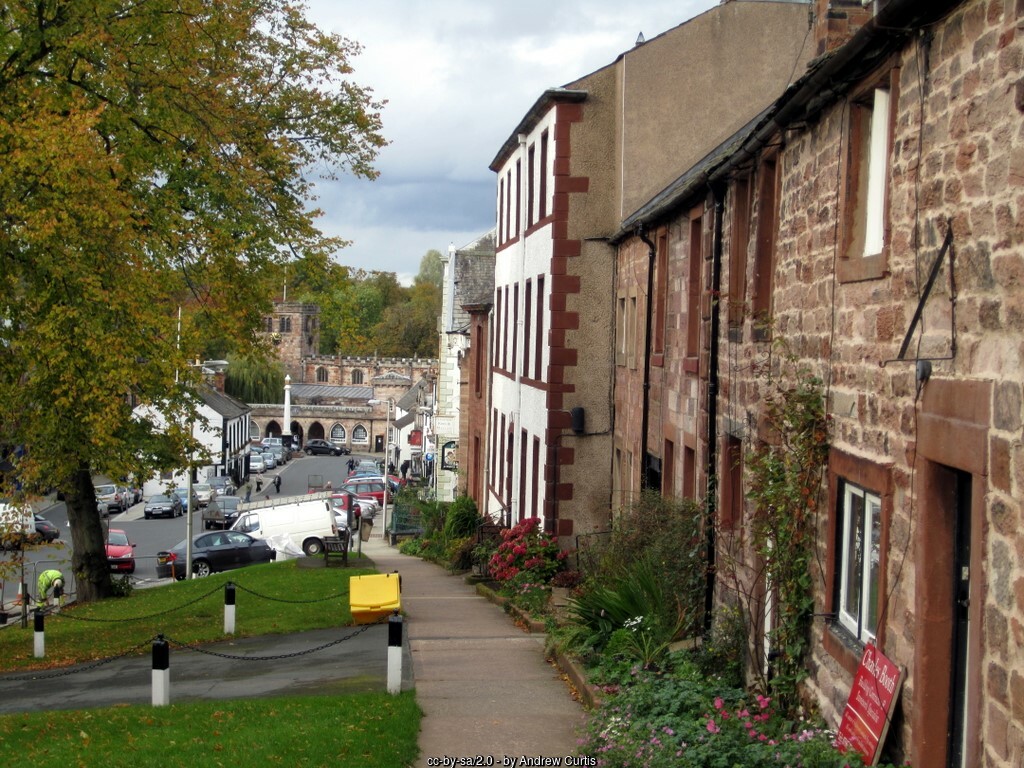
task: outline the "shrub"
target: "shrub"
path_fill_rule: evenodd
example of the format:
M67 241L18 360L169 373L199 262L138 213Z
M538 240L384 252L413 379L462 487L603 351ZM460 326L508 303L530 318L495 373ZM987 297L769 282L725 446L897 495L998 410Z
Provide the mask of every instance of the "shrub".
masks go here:
M567 554L559 548L557 538L551 537L539 530L540 518L533 517L524 520L512 528L503 530L501 534L503 540L489 562L491 576L499 582L505 582L524 572L529 573L529 579L546 585L561 567Z
M476 502L469 496L459 496L451 504L446 513L444 531L445 537L450 540L454 539L474 536L481 521Z
M462 571L467 570L472 567L473 561L473 553L475 545L474 539L470 536L455 538L449 538L446 545L445 556L449 570L456 571Z

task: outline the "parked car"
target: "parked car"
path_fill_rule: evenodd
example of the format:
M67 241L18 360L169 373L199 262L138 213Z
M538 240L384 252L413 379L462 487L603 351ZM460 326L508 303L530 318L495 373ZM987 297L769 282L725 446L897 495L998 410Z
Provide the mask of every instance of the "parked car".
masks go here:
M234 495L236 491L235 484L230 476L225 475L221 476L210 477L208 481L212 488L216 491L218 496Z
M281 437L268 437L263 440L259 446L264 454L271 453L278 464L285 464L289 457L289 450L284 444Z
M183 508L181 500L177 495L171 494L161 494L153 496L145 503L144 510L144 518L148 520L155 516L168 517L177 517L183 515Z
M251 452L249 460L249 469L250 473L256 473L265 471L266 467L262 454L255 452Z
M210 502L216 492L210 484L206 483L198 483L193 485L193 491L195 494L199 507L206 507Z
M344 448L322 439L312 439L307 441L303 450L308 455L327 455L340 456L345 453Z
M39 514L34 515L35 530L37 539L49 543L59 538L60 533L58 528Z
M259 563L268 563L276 560L276 551L264 541L238 531L226 530L203 533L195 536L192 543L192 569L196 576L205 577L211 573L233 569ZM171 550L158 552L156 572L158 578L173 577L180 580L185 578L186 542L182 541Z
M237 518L241 498L237 496L216 496L203 512L203 522L205 530L229 528Z
M106 555L111 572L130 574L135 572L135 562L134 549L136 545L129 540L125 531L117 529L109 529L106 544Z
M169 493L178 497L181 503L183 512L188 510L189 491L187 487L177 487L170 489ZM199 508L199 502L193 486L192 497L192 503L191 507L194 511Z
M382 478L360 477L347 479L342 485L342 490L348 490L354 493L358 496L368 496L374 498L382 507L385 499L385 486ZM390 502L391 494L388 493L387 497Z
M128 488L110 484L95 486L96 496L98 507L102 515L121 513L130 507L133 502L131 493Z

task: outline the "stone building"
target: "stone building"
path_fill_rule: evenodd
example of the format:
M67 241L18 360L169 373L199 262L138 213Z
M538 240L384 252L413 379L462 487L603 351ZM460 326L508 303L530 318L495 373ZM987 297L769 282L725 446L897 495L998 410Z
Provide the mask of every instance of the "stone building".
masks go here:
M638 297L636 310L620 313L617 340L615 448L617 485L625 490L644 486L704 502L719 561L713 597L716 607L740 597L723 575L725 554L747 567L738 583L760 606L761 621L751 628L753 672L770 673L773 661L773 590L757 574L757 555L746 548L755 513L748 460L754 448L780 440L768 427L769 382L816 387L827 405L829 451L819 486L806 489L816 499L812 566L814 605L806 696L837 725L865 648L875 646L906 673L885 746L889 759L922 767L1024 765L1024 582L1020 564L1024 488L1022 340L1024 336L1024 119L1024 5L1018 0L891 0L868 6L856 0L814 0L816 60L763 113L716 147L630 216L617 234L619 294Z

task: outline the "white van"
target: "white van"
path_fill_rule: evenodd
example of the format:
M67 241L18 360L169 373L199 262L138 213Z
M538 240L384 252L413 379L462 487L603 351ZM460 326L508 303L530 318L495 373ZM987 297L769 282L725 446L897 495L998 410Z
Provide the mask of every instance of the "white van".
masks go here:
M337 534L330 495L325 492L298 496L282 497L240 505L238 517L230 528L263 539L279 536L288 536L308 556L320 555L324 549L324 539Z

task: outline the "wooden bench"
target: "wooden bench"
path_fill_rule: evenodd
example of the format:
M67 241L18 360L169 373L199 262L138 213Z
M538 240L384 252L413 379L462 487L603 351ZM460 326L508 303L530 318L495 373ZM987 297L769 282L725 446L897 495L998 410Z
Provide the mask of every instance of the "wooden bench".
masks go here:
M343 531L336 537L324 537L324 552L325 566L330 568L332 555L336 557L340 555L342 567L348 567L349 536L347 531Z

